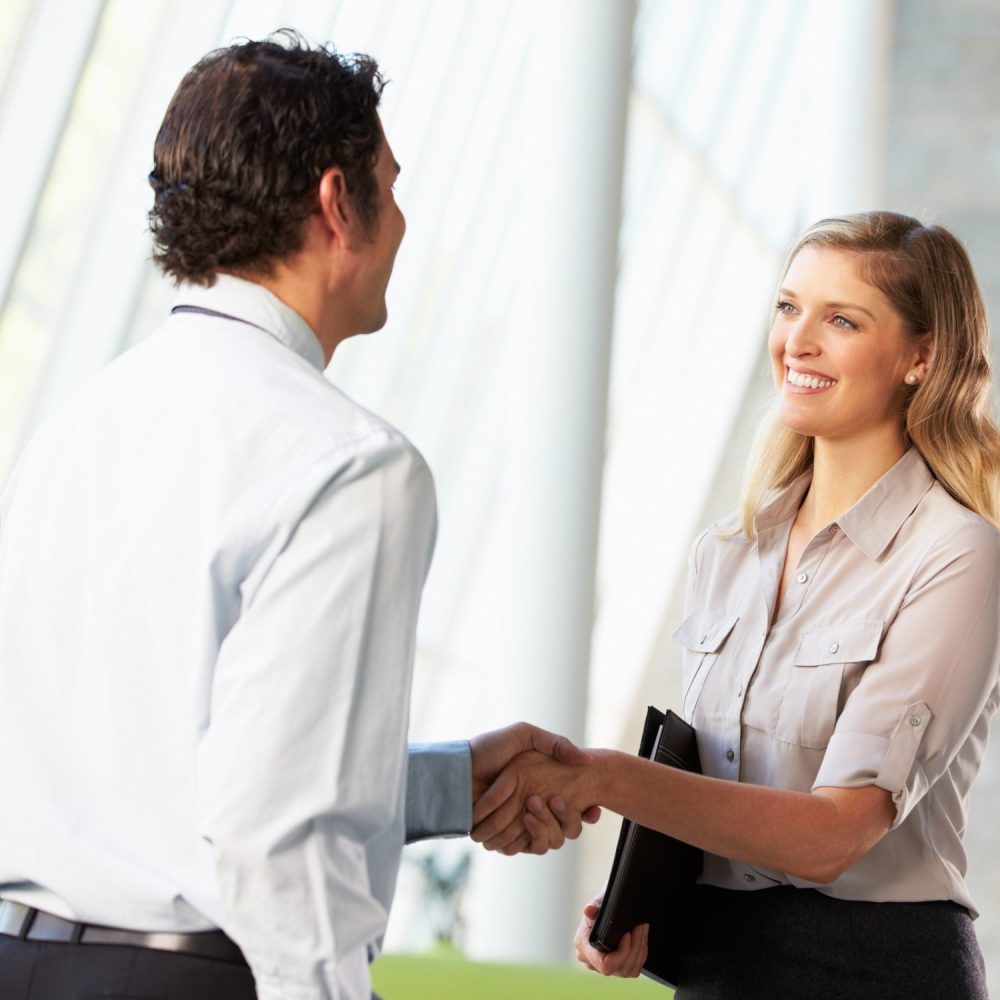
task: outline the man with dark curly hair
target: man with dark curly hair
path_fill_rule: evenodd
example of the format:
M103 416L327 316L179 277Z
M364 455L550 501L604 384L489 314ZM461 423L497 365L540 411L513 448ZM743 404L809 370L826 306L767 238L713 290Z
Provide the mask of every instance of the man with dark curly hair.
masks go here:
M391 190L399 170L376 114L382 81L372 59L345 57L288 35L214 51L189 72L171 102L155 144L151 222L157 264L181 285L176 306L161 329L118 360L44 425L26 450L0 503L0 703L19 709L5 714L5 744L25 751L0 774L0 990L4 1000L155 997L164 1000L369 1000L369 964L384 930L404 836L466 833L474 801L519 751L586 759L567 741L523 723L454 744L405 747L418 603L432 553L436 515L432 478L421 456L398 431L347 399L322 373L341 340L385 324L385 292L405 224ZM555 804L521 823L512 849L541 852L580 832L581 816Z
M154 169L149 178L156 198L149 216L156 264L176 281L211 287L220 271L263 282L274 280L281 261L300 260L307 240L318 227L304 224L334 197L347 211L364 243L385 227L383 254L389 267L403 233L402 215L385 195L399 170L385 141L377 110L384 81L374 60L364 55L347 56L307 46L293 33L282 32L265 42L251 42L209 54L188 72L171 101L154 144ZM323 344L328 361L336 341ZM343 337L362 331L352 329L345 320ZM318 189L325 177L336 189Z

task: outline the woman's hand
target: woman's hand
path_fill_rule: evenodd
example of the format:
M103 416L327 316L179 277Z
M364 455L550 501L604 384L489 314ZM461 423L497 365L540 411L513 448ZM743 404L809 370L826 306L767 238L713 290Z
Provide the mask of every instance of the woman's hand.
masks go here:
M625 933L614 951L605 953L593 947L588 941L603 897L603 893L590 901L583 909L583 916L575 936L574 941L578 960L588 968L605 976L614 976L626 978L636 978L640 973L647 959L649 924L642 924Z

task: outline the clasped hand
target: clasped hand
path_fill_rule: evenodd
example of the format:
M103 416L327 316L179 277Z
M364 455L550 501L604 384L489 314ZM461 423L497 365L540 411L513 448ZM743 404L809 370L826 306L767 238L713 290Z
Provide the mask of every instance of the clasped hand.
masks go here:
M575 839L582 831L582 824L597 822L601 810L587 799L587 777L591 756L566 739L520 722L515 726L485 734L472 740L474 789L474 802L472 839L483 844L486 849L510 855L522 852L539 854L561 847L566 839ZM519 751L509 754L516 742Z
M594 897L584 908L583 915L574 939L574 944L578 961L588 968L605 976L632 978L639 976L648 956L649 924L641 924L624 934L614 951L603 952L590 945L590 937L604 894Z

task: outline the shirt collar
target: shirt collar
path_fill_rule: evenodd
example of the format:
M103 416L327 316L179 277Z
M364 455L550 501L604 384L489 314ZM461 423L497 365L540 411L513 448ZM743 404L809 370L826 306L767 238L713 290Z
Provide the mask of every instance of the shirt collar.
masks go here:
M834 522L869 558L876 559L883 553L922 498L936 481L919 451L912 446L898 462L883 475L862 497ZM813 476L810 470L800 476L760 511L755 519L757 533L767 530L792 517L799 508Z
M262 329L322 372L326 365L324 353L317 337L301 315L260 284L226 274L217 274L213 285L207 288L195 285L182 285L174 306L194 306L223 313Z
M919 451L912 446L897 463L890 469L850 508L836 521L840 528L870 559L876 559L883 553L935 480Z
M812 478L812 473L811 469L797 478L771 501L759 510L754 520L755 529L758 535L763 531L770 529L794 516L801 504Z

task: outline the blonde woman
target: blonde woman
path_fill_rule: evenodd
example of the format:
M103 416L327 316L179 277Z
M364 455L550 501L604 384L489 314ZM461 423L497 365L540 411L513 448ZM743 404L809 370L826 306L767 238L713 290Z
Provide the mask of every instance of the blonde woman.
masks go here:
M983 303L964 249L949 232L900 215L880 212L822 221L803 234L789 255L774 308L769 344L777 401L777 422L764 430L747 481L741 514L702 534L692 549L686 618L674 637L684 648L683 711L697 729L704 776L688 774L614 751L595 751L590 765L565 770L523 758L506 778L545 796L557 793L576 808L599 805L705 849L705 866L696 894L678 1000L785 1000L858 996L889 1000L918 996L979 1000L987 996L963 848L969 791L982 763L989 720L998 705L1000 436L991 418L988 332ZM646 957L646 927L635 928L610 955L597 952L587 943L597 901L586 908L575 942L581 962L605 974L637 975ZM480 805L478 838L502 850L515 806L490 811L504 793Z

